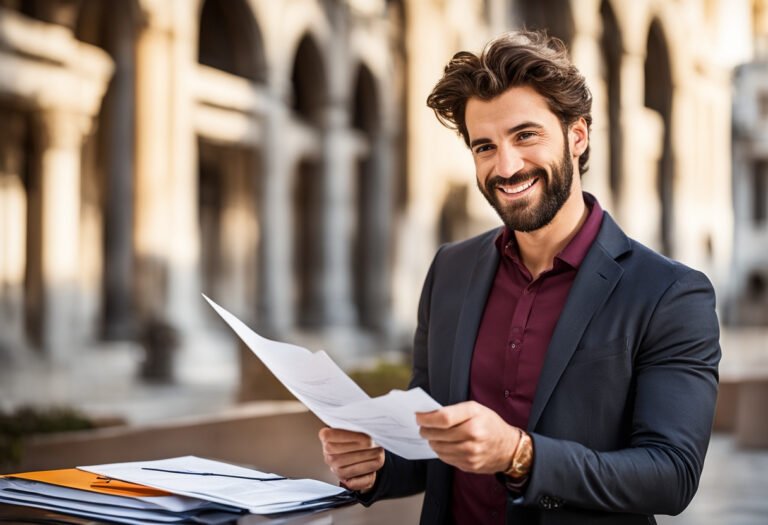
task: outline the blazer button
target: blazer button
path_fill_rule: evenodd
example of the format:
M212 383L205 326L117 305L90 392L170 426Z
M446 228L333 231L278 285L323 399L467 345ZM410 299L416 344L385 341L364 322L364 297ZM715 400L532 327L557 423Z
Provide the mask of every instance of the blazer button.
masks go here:
M561 498L545 495L540 498L539 503L542 508L548 510L555 510L561 508L565 502Z

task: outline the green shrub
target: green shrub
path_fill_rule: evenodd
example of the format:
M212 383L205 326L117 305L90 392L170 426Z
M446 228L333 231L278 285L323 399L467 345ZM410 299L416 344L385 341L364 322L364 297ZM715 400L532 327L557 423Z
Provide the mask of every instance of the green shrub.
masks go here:
M411 366L404 364L397 364L393 363L379 362L375 368L366 370L354 370L349 373L350 377L367 393L372 396L377 396L385 394L394 389L406 389L410 380L411 372Z
M0 465L4 468L10 468L19 463L23 449L23 440L28 435L83 430L94 428L94 424L85 416L73 409L61 407L44 408L21 407L12 413L0 412Z

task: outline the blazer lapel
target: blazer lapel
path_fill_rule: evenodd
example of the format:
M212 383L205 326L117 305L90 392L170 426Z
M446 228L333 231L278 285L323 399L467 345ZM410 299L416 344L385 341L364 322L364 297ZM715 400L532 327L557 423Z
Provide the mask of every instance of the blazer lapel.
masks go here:
M629 241L606 212L598 236L581 265L573 284L549 345L533 402L527 430L534 430L546 405L591 319L613 290L621 277L624 269L613 259L629 249Z
M467 400L472 355L477 335L487 299L497 271L499 260L499 255L494 242L495 234L485 244L479 252L469 281L466 288L466 293L458 320L452 356L450 385L449 392L449 405Z

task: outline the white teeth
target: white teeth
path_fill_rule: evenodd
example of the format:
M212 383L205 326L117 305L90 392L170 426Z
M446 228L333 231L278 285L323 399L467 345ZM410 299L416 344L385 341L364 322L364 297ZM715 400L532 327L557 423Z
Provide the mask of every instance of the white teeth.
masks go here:
M517 186L509 188L504 186L498 186L502 191L508 194L516 194L526 190L533 185L536 179L532 179Z

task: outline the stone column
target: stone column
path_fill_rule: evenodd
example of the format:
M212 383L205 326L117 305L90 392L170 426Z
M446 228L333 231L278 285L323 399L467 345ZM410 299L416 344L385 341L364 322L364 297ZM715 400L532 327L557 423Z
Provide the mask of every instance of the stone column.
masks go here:
M192 337L202 326L203 312L208 312L209 307L201 297L202 287L200 271L200 230L198 185L199 181L197 139L192 118L194 102L192 91L194 70L197 66L197 41L198 21L195 16L196 10L190 8L187 1L174 1L173 26L167 35L169 90L167 103L170 149L165 153L169 167L165 200L169 215L168 250L166 256L168 267L167 311L169 319L182 333Z
M21 114L14 112L3 112L2 116L4 120L4 132L0 134L0 357L5 349L12 356L17 353L23 344L24 338L24 278L26 261L27 199L23 181L21 175L24 169L23 148L22 144L25 128Z
M287 334L295 322L296 314L294 310L292 273L293 225L291 190L291 164L284 151L283 139L287 132L289 114L288 95L290 86L277 80L291 77L286 73L274 72L273 81L269 88L264 117L264 141L262 145L261 189L258 213L262 223L259 253L257 322L262 331L276 337Z
M621 224L633 238L656 250L661 248L660 228L661 216L661 203L657 192L658 164L662 153L664 125L661 116L655 111L646 107L638 107L631 111L624 111L622 115L625 133L631 130L635 133L636 140L632 140L632 153L624 156L624 174L625 180L622 185L621 202Z
M80 199L81 143L88 121L86 117L61 110L51 110L37 115L41 133L40 176L41 244L42 311L43 321L41 339L43 349L53 361L65 361L76 346L78 336L77 327L81 326L81 320L77 318L80 234Z
M610 187L610 148L607 93L607 86L600 69L605 68L605 64L601 65L604 60L600 46L601 29L598 16L593 13L599 12L599 3L594 0L582 0L583 5L573 11L577 29L571 48L571 55L580 70L586 77L594 98L592 111L593 121L590 138L591 150L588 174L581 179L584 189L596 195L604 208L613 209L612 195Z
M321 249L323 249L320 287L321 317L325 326L344 326L351 325L356 322L351 297L351 270L352 210L351 179L354 172L352 165L354 161L347 133L348 114L344 104L332 102L326 110L323 134L323 186L324 197L322 205L323 223Z
M258 224L254 215L254 200L257 196L253 191L253 177L257 175L256 170L252 168L252 156L250 151L232 147L223 157L222 167L224 200L220 221L220 248L221 273L217 288L222 301L227 301L228 309L240 317L247 319L253 316L254 308L252 289L257 269L253 250L258 243Z
M119 23L120 34L116 35L115 60L117 67L113 81L112 96L104 101L111 106L102 110L109 122L106 150L108 151L105 177L106 183L104 214L106 233L104 237L105 260L104 273L104 319L103 334L108 338L122 339L133 335L132 315L133 311L133 248L131 240L133 225L134 144L135 134L134 126L135 98L134 34Z
M623 166L619 195L616 196L619 222L632 237L655 249L660 249L660 229L661 205L657 191L658 161L662 151L663 121L658 113L644 106L644 52L633 50L623 56L621 68L621 81L622 93L621 124L624 137L633 137L633 141L625 140L623 144L622 160Z
M393 331L390 298L392 283L391 267L394 259L391 255L394 246L393 242L392 221L394 210L394 155L393 138L390 131L382 131L373 136L373 175L370 188L366 191L371 191L375 197L371 200L372 231L366 233L365 243L369 266L368 276L370 281L367 285L369 292L366 298L368 302L367 309L375 323L374 327L385 335L392 335Z
M165 316L167 273L167 254L170 231L169 224L169 156L171 151L169 110L171 99L171 83L170 36L168 30L158 26L151 13L146 25L140 28L137 38L136 67L138 74L136 81L136 174L134 196L135 219L133 237L136 256L136 268L137 306L141 320L161 318Z

